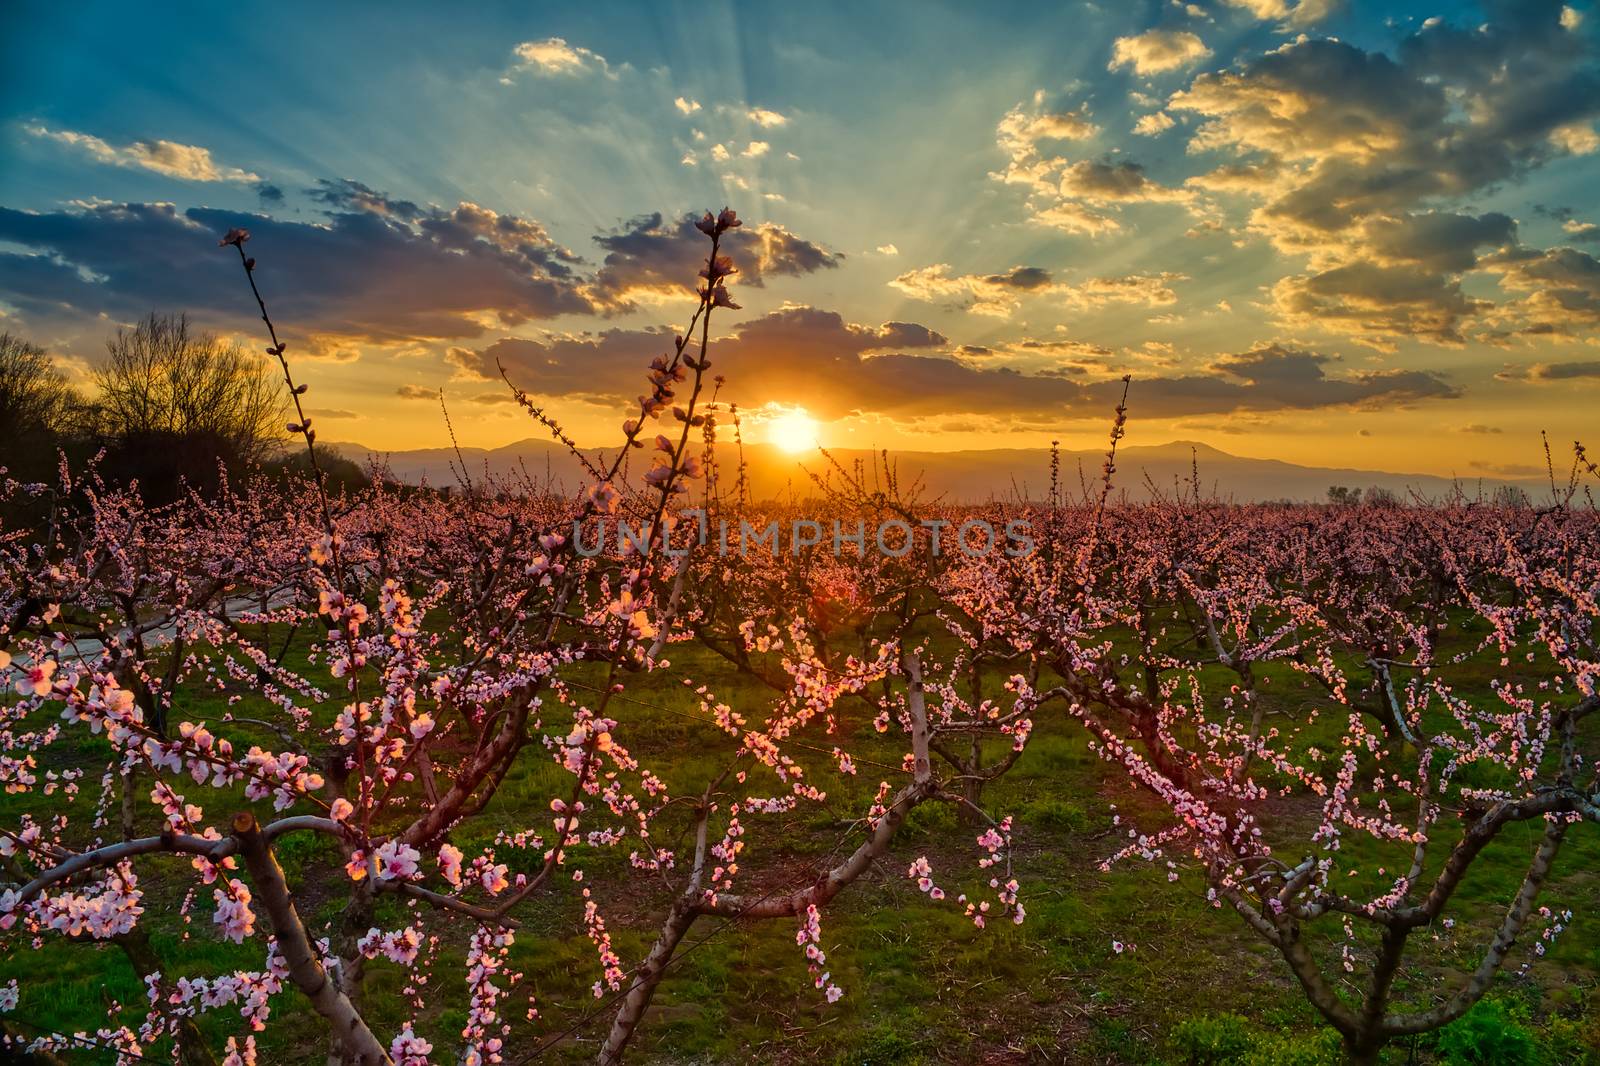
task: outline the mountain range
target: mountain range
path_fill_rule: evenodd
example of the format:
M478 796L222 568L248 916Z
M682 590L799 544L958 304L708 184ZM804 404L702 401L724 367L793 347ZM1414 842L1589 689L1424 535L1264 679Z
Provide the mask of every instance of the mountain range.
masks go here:
M1548 479L1458 478L1335 467L1310 467L1277 460L1235 456L1200 442L1176 441L1161 445L1123 447L1118 454L1114 490L1132 500L1146 500L1155 492L1171 495L1179 483L1188 484L1197 470L1202 489L1215 497L1240 502L1275 500L1322 501L1334 484L1362 489L1381 488L1404 497L1441 498L1457 487L1470 496L1490 495L1502 486L1516 486L1537 499L1548 494ZM565 447L530 438L497 449L437 448L382 452L352 443L331 445L343 456L359 463L383 464L393 478L406 483L448 486L460 483L464 463L466 477L474 483L509 479L572 492L593 480ZM1049 491L1049 451L1014 448L952 451L901 451L887 456L903 491L919 483L922 498L974 503L995 499L1047 499ZM794 456L765 443L743 446L753 494L758 499L802 499L816 492L812 475L826 474L831 464L819 451ZM1072 498L1097 485L1105 455L1100 451L1062 451L1060 461L1062 491ZM865 450L838 449L828 453L845 469L882 470L883 457ZM731 445L718 445L718 459L725 485L732 477L738 458ZM629 463L635 476L649 465L648 451L638 451ZM594 450L584 453L599 466L612 453Z

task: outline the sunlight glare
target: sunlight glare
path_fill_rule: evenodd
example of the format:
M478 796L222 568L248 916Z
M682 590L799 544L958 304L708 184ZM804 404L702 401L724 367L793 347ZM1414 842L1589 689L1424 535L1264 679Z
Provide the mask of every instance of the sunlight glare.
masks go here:
M796 409L769 422L767 428L767 440L787 453L794 454L809 451L818 446L819 423L803 409Z

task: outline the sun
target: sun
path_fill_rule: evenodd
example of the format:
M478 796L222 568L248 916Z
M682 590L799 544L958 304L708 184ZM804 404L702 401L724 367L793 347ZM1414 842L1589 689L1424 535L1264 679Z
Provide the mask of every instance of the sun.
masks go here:
M812 450L817 447L819 423L803 409L798 408L769 422L766 428L767 440L785 452L795 454Z

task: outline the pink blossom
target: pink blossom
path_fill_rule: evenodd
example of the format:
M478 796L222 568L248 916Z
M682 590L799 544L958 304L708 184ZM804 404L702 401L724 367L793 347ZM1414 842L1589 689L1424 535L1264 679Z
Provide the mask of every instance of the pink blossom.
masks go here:
M217 906L213 920L219 927L223 936L239 944L253 933L255 917L249 906L252 897L248 887L236 879L231 879L225 888L219 888L212 892Z
M390 1055L396 1066L428 1066L429 1057L434 1047L430 1042L414 1034L411 1025L407 1024L390 1044Z
M51 679L57 668L56 661L48 659L42 659L25 668L14 684L16 691L25 697L49 693L51 686Z
M458 887L461 883L463 852L453 845L446 843L440 846L438 853L438 862L442 877L451 884Z
M390 840L379 847L375 854L378 865L377 877L381 880L409 880L415 877L419 870L420 853L413 847L397 840Z

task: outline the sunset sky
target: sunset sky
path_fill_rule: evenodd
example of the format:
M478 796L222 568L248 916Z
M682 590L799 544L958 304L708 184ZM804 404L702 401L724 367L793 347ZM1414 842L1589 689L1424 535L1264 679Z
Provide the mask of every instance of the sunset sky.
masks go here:
M436 392L443 388L461 443L492 447L539 434L494 373L497 358L585 444L612 444L649 361L690 309L699 242L687 214L731 204L748 221L733 249L741 310L721 316L710 358L752 420L751 437L803 406L827 445L938 449L1097 444L1130 372L1130 444L1201 440L1233 453L1316 464L1437 473L1527 473L1543 462L1537 433L1600 444L1600 16L1590 4L1524 2L1455 6L1299 0L1196 3L1018 4L507 4L467 11L436 5L195 5L157 18L133 4L9 4L0 15L0 327L44 345L79 376L100 356L106 335L152 310L179 312L258 347L261 337L236 259L215 238L234 225L251 229L264 294L288 338L323 438L397 449L446 443Z

